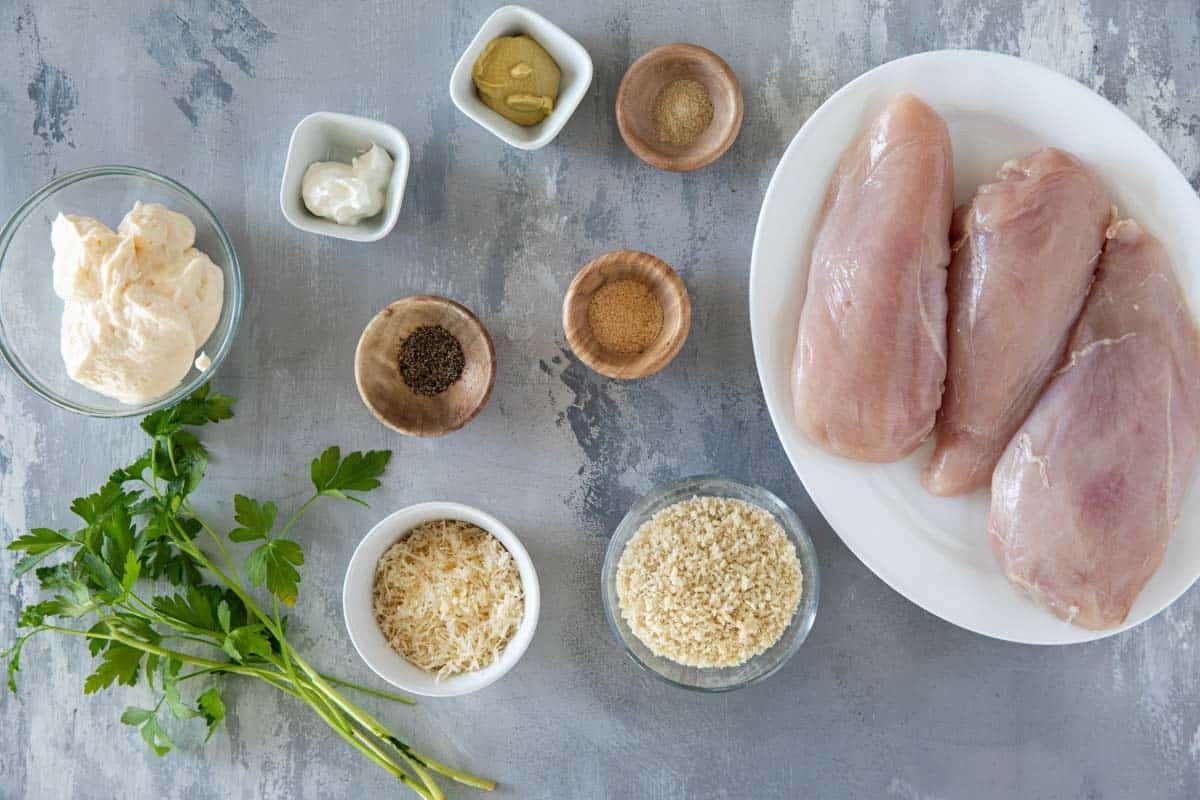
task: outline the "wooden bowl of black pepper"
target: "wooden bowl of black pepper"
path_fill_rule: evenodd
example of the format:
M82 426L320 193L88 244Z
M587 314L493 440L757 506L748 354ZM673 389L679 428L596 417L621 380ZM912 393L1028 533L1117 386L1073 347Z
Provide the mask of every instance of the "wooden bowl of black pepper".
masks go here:
M569 347L588 367L605 376L620 379L636 379L656 373L672 361L682 348L690 331L691 307L687 289L677 272L659 258L641 251L623 250L602 255L585 265L572 280L563 302L563 326Z
M732 69L720 56L708 49L693 44L668 44L647 52L631 65L620 83L616 100L616 118L621 135L630 150L643 161L659 169L682 172L694 170L712 163L728 150L739 133L743 118L743 98L740 85Z
M434 437L456 430L474 418L487 402L495 381L495 351L488 331L469 309L447 298L432 296L413 296L393 302L373 318L361 335L355 355L355 374L358 390L366 406L382 424L408 436Z

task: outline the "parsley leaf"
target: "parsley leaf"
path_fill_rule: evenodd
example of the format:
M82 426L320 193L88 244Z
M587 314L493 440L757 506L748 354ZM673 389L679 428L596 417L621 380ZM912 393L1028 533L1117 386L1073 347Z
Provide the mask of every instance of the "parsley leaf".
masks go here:
M156 716L151 715L140 728L141 737L159 757L164 756L173 748L173 743L159 724Z
M339 448L335 446L327 449L312 462L310 473L313 484L319 494L353 501L365 506L365 502L358 498L347 495L347 491L369 491L380 486L379 476L383 474L391 456L391 451L352 452L342 459Z
M125 709L120 718L121 722L126 725L139 726L155 715L153 710L130 706Z
M268 661L273 655L271 643L262 632L264 628L262 625L248 625L231 630L222 643L223 650L238 662L246 662L250 656L255 655Z
M8 658L7 671L7 685L12 693L17 693L16 674L20 668L20 656L23 647L28 640L28 636L22 636L17 638L12 646L4 651L0 651L0 658Z
M201 713L183 703L179 691L176 675L164 676L163 688L164 698L176 719L189 719L197 716Z
M89 652L94 657L98 656L111 642L110 640L98 638L88 638L88 644ZM98 622L89 629L87 633L96 634L106 634L111 633L110 625L104 620Z
M115 682L126 685L134 685L137 680L139 665L144 651L113 641L102 655L102 661L97 670L86 678L84 686L84 693L89 694L97 692L110 686Z
M210 422L215 423L232 417L233 398L216 392L211 392L207 383L200 387L187 398L174 406L156 411L145 418L141 424L142 429L152 437L166 436L177 431L184 426L200 426Z
M70 506L70 510L90 525L101 523L104 517L116 506L125 503L127 498L120 484L113 483L107 483L96 492L85 497L76 498Z
M118 485L141 480L144 473L150 467L151 459L151 451L147 450L135 461L131 464L125 467L116 470L110 474L109 483Z
M217 622L214 599L219 600L219 590L215 591L218 597L214 598L214 592L204 590L217 587L201 587L192 585L187 587L185 594L164 595L153 598L152 605L160 614L196 628L217 631Z
M226 708L216 687L211 687L197 698L197 711L205 718L207 725L206 741L211 737L217 727L225 718Z
M229 538L236 543L268 538L273 527L277 514L277 507L272 501L261 504L255 500L239 494L234 496L235 519L241 527L236 528L229 533Z
M27 572L39 563L42 559L65 546L72 543L65 530L56 531L48 528L34 528L26 535L19 537L9 544L7 550L24 551L27 555L19 560L14 570L14 577L19 577Z
M250 553L245 562L245 569L247 577L254 586L261 586L265 582L269 592L277 597L285 606L292 607L296 600L300 575L293 565L302 565L304 561L303 550L298 543L285 539L276 539L265 542Z
M96 608L96 603L89 598L79 599L74 599L65 595L58 595L53 598L23 607L17 622L17 627L35 627L43 624L45 617L59 616L70 618L76 618L91 612Z
M94 553L89 551L82 551L81 562L86 574L95 588L99 590L103 598L110 602L114 602L124 594L124 590L110 566Z
M147 548L144 576L153 579L164 578L177 587L201 582L203 578L195 561L190 555L179 551L169 541L161 540Z
M79 578L77 565L72 562L65 562L51 566L38 568L35 573L42 589L47 590L60 589L69 590L73 592L86 594L86 590Z
M130 554L137 560L137 554L133 552L135 533L131 517L127 506L117 505L107 514L99 525L102 537L100 551L104 561L113 573L123 576Z
M161 437L156 441L153 465L155 477L167 481L166 493L169 500L180 500L195 490L204 476L208 461L207 451L194 434L186 431L180 431L167 436Z
M122 573L121 584L124 590L127 592L131 591L140 574L141 563L136 552L130 549L126 554L125 562Z

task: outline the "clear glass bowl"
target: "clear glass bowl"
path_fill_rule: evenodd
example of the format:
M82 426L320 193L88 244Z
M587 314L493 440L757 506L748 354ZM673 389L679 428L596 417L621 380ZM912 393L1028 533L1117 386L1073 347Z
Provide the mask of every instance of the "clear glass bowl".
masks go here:
M802 523L793 511L777 497L765 489L716 476L707 475L684 478L650 492L634 505L618 526L608 545L602 571L602 599L608 621L617 639L635 662L666 682L688 689L710 692L719 692L742 688L762 680L779 670L806 640L815 620L820 589L819 569L815 549ZM618 562L626 545L643 523L660 510L675 503L698 496L712 496L739 499L772 513L794 545L803 575L802 593L796 613L780 639L769 649L738 666L723 668L699 668L685 666L654 654L632 632L620 610L616 583Z
M95 417L119 417L143 414L178 401L208 379L228 353L240 319L242 304L241 274L233 245L217 217L201 199L178 182L144 169L127 166L100 166L68 173L53 180L20 205L0 232L0 354L21 380L42 397L63 408ZM137 201L160 203L189 217L196 229L196 247L209 255L224 274L224 301L221 317L203 348L213 365L203 372L193 367L181 383L171 391L143 405L128 405L92 391L68 378L59 349L61 317L64 303L53 291L51 267L54 255L50 240L51 224L58 213L92 216L113 228Z

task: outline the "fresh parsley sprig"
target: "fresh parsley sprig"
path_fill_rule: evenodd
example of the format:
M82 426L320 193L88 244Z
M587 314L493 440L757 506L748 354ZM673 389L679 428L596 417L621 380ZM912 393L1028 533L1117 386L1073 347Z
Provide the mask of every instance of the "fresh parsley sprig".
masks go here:
M192 429L232 418L234 400L203 386L180 403L147 416L140 426L151 437L150 447L128 466L115 470L99 491L71 502L70 509L81 522L77 529L34 528L7 547L22 554L13 570L16 577L34 571L44 598L23 607L18 617L18 636L0 658L7 658L8 687L15 693L23 652L31 638L47 633L83 638L99 663L83 683L85 695L109 689L115 684L133 686L143 677L152 703L125 708L120 721L137 728L143 741L159 756L175 747L163 723L168 717L203 720L209 739L227 714L219 686L227 675L253 677L308 704L336 733L423 798L437 800L444 798L432 772L487 791L496 784L444 765L412 749L334 687L338 686L407 704L407 698L343 681L316 671L287 639L287 619L279 611L296 603L304 558L302 545L288 535L306 510L321 497L367 504L357 495L377 488L391 456L389 451L352 452L344 456L332 446L311 462L312 495L280 526L278 506L239 494L234 497L235 527L223 535L196 512L189 498L204 479L209 453ZM208 685L189 703L183 696L194 680ZM239 569L234 550L252 544ZM254 597L265 588L269 611ZM62 558L48 567L44 562L50 555Z

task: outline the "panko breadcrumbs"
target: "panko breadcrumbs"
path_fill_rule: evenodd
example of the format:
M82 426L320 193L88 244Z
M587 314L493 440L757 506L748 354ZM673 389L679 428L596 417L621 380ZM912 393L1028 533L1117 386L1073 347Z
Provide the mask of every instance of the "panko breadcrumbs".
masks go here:
M389 547L378 560L374 579L373 614L389 645L406 660L442 678L487 667L497 659L518 628L524 616L524 596L519 571L510 553L493 535L475 525L457 520L438 520L419 525Z
M802 587L802 574L795 547L773 515L755 505L732 498L701 496L678 502L658 512L640 527L624 548L617 569L617 592L621 613L635 635L655 654L685 666L711 668L736 666L769 649L784 633L798 608Z

